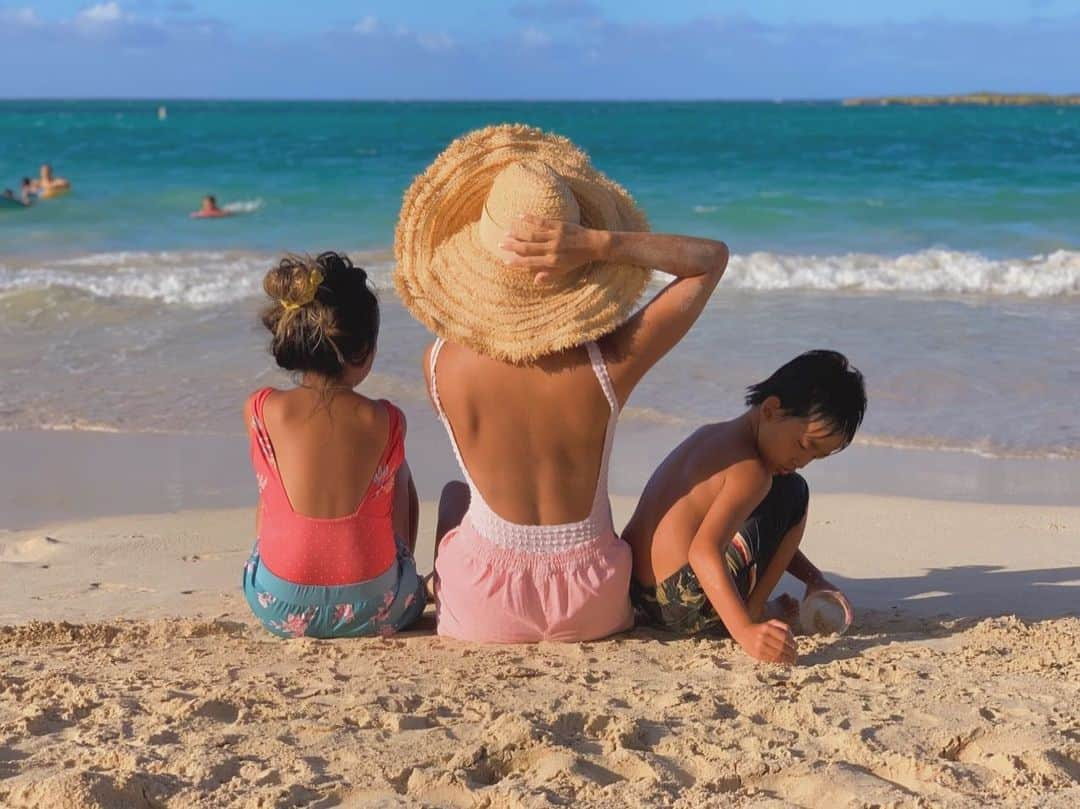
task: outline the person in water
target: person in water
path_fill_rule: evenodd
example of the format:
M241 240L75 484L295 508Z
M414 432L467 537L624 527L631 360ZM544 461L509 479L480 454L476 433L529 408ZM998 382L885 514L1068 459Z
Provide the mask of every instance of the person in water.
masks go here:
M835 592L849 613L850 605L801 550L809 497L808 485L797 471L816 459L832 456L850 444L864 416L867 402L862 375L839 352L819 350L801 354L746 392L747 410L734 420L702 426L673 450L651 477L622 536L633 548L632 601L650 624L681 634L711 633L733 638L749 655L761 661L794 664L797 650L789 625L798 618L798 602L788 597L767 603L785 570L806 584L806 595L826 590Z
M281 637L353 637L391 634L412 624L425 608L425 592L413 559L419 512L417 495L405 454L405 417L390 401L372 399L354 390L369 376L375 357L380 321L378 302L363 269L353 266L347 257L328 251L316 257L286 256L266 276L262 285L270 300L261 317L271 336L271 351L279 367L297 375L297 385L284 389L262 387L248 398L243 413L260 494L256 517L256 544L244 571L243 588L249 607L267 630Z
M446 484L439 504L435 584L438 634L465 640L503 643L594 640L632 627L630 596L631 551L614 531L608 491L608 467L618 416L637 383L690 329L725 271L729 251L721 241L648 233L646 217L626 191L592 167L586 155L567 139L518 124L480 129L452 143L407 191L397 229L395 285L409 311L437 335L423 362L433 407L444 426L465 480ZM650 302L635 313L654 266L676 278Z
M29 177L23 177L21 182L20 191L20 198L23 204L27 206L31 205L37 196L36 185Z
M200 209L190 214L191 218L216 218L229 216L230 212L219 207L215 196L208 195L203 198Z
M71 190L71 182L65 178L54 176L52 168L50 164L43 164L40 169L40 175L33 192L42 198L48 198Z

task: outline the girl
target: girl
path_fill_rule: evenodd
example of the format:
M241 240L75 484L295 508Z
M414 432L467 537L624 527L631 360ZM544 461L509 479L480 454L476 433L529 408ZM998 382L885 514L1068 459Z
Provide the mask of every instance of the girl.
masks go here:
M256 518L256 545L245 567L243 586L248 603L265 628L278 636L349 637L389 634L406 627L423 612L425 597L412 556L417 531L418 499L404 454L405 418L399 409L385 400L372 400L354 391L372 370L379 327L379 307L364 270L334 252L326 252L316 257L286 256L266 276L262 287L272 300L262 313L262 322L272 334L270 351L281 368L298 374L298 384L289 390L259 389L243 407L260 494Z

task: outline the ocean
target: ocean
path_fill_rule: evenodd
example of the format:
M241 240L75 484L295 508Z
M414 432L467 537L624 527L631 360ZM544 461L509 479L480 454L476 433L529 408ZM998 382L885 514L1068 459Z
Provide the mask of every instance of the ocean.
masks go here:
M655 229L726 239L733 256L727 275L692 334L636 391L623 423L666 424L682 429L740 413L742 389L804 349L827 346L845 352L866 376L871 403L859 441L875 445L948 449L1011 457L1080 457L1076 400L1080 385L1080 108L847 108L838 103L515 103L83 102L0 102L0 188L12 187L46 161L74 184L71 193L22 210L0 209L0 429L58 427L133 432L240 433L239 404L251 388L280 378L271 366L257 321L262 275L281 251L344 250L373 272L386 312L371 392L420 408L425 396L418 360L428 335L396 303L391 283L393 230L403 189L452 138L484 124L521 121L565 134L589 152L596 166L631 190ZM209 192L237 215L221 220L191 220L187 216Z

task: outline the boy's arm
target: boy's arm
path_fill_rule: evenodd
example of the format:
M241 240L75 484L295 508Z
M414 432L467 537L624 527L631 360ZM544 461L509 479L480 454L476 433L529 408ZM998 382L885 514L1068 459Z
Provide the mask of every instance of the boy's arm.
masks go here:
M797 551L788 566L787 571L804 583L806 587L806 592L804 597L819 591L834 591L843 595L839 588L827 579L824 575L808 558L802 551Z
M799 549L795 554L787 568L787 572L805 584L809 588L826 580L820 570L813 564L803 552Z
M688 560L705 593L734 640L752 657L768 662L794 664L796 653L795 642L789 627L781 621L771 620L758 623L754 622L728 571L725 552L734 535L768 491L770 479L755 461L742 461L727 470L723 487L706 514L690 545Z

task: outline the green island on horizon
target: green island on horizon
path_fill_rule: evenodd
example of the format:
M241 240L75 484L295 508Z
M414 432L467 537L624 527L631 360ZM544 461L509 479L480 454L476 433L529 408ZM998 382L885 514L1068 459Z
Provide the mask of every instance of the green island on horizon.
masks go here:
M1011 93L976 92L972 93L945 95L924 95L846 98L842 102L844 106L881 106L896 105L919 106L970 105L993 106L1030 106L1041 105L1080 106L1080 94Z

